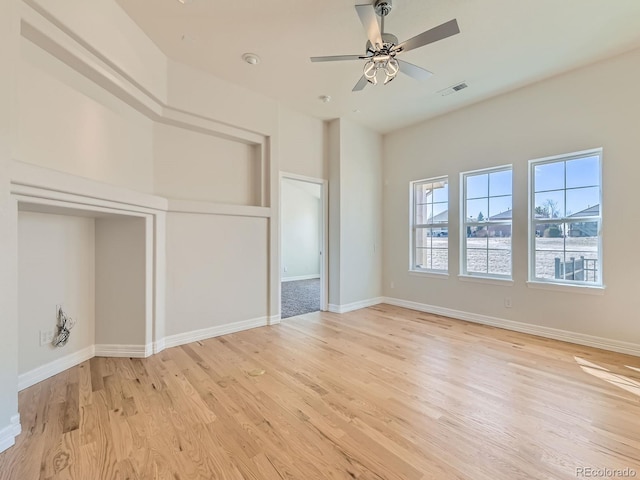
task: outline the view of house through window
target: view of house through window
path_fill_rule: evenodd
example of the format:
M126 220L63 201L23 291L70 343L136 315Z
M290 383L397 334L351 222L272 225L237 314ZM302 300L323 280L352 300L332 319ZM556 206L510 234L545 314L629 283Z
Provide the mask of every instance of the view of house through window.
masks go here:
M412 182L413 209L412 214L412 250L411 269L417 271L430 271L442 273L448 271L448 181L447 176L433 179Z
M601 244L600 226L602 217L601 200L601 150L595 150L582 153L531 162L531 224L530 228L532 251L530 279L558 283L585 283L602 285Z
M462 174L463 199L462 232L463 232L461 268L463 275L467 275L510 278L512 270L511 252L512 220L512 168L508 166L466 173Z

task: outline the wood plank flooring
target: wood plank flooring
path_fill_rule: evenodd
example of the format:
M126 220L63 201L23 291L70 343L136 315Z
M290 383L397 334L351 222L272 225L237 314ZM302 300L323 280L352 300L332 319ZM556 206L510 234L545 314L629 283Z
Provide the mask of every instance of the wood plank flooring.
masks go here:
M189 479L298 479L467 479L471 480L580 479L580 468L633 469L640 478L640 359L383 305L342 315L316 313L287 320L280 326L260 328L165 350L147 359L93 359L21 392L19 402L23 430L15 446L0 455L0 480Z

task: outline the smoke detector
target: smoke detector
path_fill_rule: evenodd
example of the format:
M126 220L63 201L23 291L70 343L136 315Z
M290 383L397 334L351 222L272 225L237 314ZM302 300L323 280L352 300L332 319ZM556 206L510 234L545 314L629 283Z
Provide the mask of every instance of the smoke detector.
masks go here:
M260 63L260 59L256 54L250 53L246 53L242 55L242 59L247 63L251 65L256 65Z

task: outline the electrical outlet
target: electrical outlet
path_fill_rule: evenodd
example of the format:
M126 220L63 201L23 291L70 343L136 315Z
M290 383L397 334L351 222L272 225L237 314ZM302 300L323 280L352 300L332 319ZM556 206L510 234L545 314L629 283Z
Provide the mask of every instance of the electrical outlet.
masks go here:
M286 273L288 272L288 267L286 266L283 267L283 272Z
M395 284L392 280L390 283L390 288L393 289L395 288Z
M512 302L511 297L505 297L504 300L504 304L505 308L512 308Z

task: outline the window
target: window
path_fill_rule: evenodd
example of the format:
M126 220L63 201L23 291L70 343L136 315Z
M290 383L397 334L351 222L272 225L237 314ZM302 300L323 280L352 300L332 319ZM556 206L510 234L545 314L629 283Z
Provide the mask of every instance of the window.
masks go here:
M566 284L583 284L597 286L602 286L601 227L602 216L601 161L602 151L599 149L545 159L530 161L530 263L529 274L530 280Z
M412 229L411 234L412 249L411 270L438 273L447 273L448 267L448 177L442 177L431 179L411 182L412 207L411 220Z
M510 279L512 274L512 169L508 166L464 173L461 174L462 192L462 209L461 242L462 248L461 275Z

